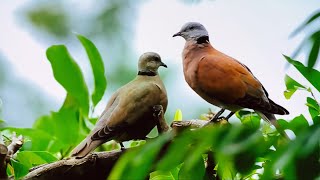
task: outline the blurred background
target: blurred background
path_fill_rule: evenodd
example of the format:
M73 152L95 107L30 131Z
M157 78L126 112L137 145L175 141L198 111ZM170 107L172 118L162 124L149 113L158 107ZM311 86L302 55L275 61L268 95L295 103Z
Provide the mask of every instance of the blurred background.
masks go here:
M201 113L206 113L210 107L215 112L217 108L207 103L194 93L184 80L182 69L181 54L185 41L181 38L172 38L173 34L179 31L183 24L190 21L198 21L205 25L210 35L210 41L216 48L239 60L248 66L269 92L271 99L287 108L292 114L281 117L288 120L292 117L307 113L307 106L303 106L308 92L299 92L287 101L282 94L285 89L284 78L286 73L306 86L311 86L292 68L288 68L282 54L291 55L303 39L305 35L314 31L312 26L293 38L289 38L290 34L313 12L319 8L319 0L301 1L297 0L269 1L241 0L149 0L132 1L126 0L100 0L96 1L84 0L80 1L72 0L40 0L36 1L26 0L0 1L0 116L9 126L24 127L31 127L34 120L52 111L57 111L61 105L66 94L63 88L54 80L50 64L45 55L46 48L54 44L66 44L73 57L81 67L91 92L93 88L93 81L89 62L86 53L73 33L80 33L93 41L99 50L104 60L108 85L106 94L95 110L97 117L102 111L110 95L117 89L134 78L137 72L137 62L140 55L147 51L153 51L159 53L169 68L160 70L160 74L167 88L169 99L169 105L166 115L167 121L171 122L177 109L182 109L183 119L197 118ZM301 53L295 57L303 63L306 59L306 54Z

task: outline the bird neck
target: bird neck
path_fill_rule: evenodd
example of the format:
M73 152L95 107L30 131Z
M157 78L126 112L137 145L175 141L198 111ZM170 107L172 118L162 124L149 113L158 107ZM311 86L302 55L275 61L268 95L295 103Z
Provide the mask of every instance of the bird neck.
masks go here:
M202 36L196 39L197 44L209 43L209 36Z
M156 76L157 74L158 73L153 71L147 70L139 70L138 73L138 75L145 76Z

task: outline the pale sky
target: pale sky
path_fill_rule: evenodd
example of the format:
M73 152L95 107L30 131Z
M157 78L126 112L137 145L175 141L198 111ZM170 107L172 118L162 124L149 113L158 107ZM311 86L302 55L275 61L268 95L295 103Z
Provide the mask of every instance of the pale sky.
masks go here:
M190 108L200 105L213 108L214 106L208 104L192 91L184 81L182 70L181 54L185 41L181 38L172 38L173 34L180 30L183 24L190 21L196 21L202 23L209 32L211 42L214 47L246 64L263 84L274 101L285 107L292 113L288 116L284 116L280 118L289 119L302 113L308 114L307 109L304 105L307 93L299 92L292 97L289 101L284 98L283 93L285 89L284 78L286 73L298 80L303 84L310 85L292 68L285 70L285 61L281 54L291 55L303 36L288 39L289 34L314 11L319 7L319 0L300 1L296 0L271 0L267 1L247 0L225 0L205 1L199 4L185 4L180 1L164 0L149 0L141 5L137 15L138 19L134 36L134 45L138 55L148 51L158 52L169 67L176 71L174 81L164 82L172 91L168 89L169 99L169 108L174 109L181 108L185 119L197 118L189 115ZM46 92L50 96L58 102L62 102L65 96L63 88L54 80L49 62L45 60L45 50L49 46L39 42L17 23L14 12L26 1L2 1L0 15L0 50L10 62L17 74L31 81ZM105 104L101 103L96 111L101 112ZM167 73L162 69L161 74ZM168 116L173 118L173 113Z

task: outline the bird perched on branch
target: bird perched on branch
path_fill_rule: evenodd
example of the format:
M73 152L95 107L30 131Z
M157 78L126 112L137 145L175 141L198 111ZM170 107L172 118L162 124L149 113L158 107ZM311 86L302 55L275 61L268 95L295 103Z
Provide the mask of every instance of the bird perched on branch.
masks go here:
M249 68L237 60L217 50L210 44L208 32L202 24L195 22L189 22L184 25L179 32L172 36L182 36L186 41L182 54L183 64L183 69L185 80L196 93L208 102L222 108L212 119L212 121L217 120L226 109L230 110L232 112L225 118L227 119L231 117L235 112L243 108L249 108L254 110L266 121L273 124L278 129L279 127L276 121L274 114L286 115L290 113L287 110L274 102L269 98L266 90L257 78L252 73Z
M85 156L100 145L110 140L114 140L120 143L121 147L123 147L122 142L134 139L145 139L147 134L157 125L160 125L155 116L158 116L159 111L164 111L161 113L165 113L168 104L166 90L163 83L158 74L158 69L160 66L167 67L161 60L160 56L156 53L152 52L147 52L140 56L138 67L138 74L136 78L116 91L112 96L94 128L88 136L72 151L71 155L80 158Z

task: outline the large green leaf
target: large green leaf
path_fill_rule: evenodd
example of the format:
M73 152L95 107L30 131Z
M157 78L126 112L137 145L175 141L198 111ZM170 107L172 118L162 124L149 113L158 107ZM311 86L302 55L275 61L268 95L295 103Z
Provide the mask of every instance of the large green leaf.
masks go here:
M249 111L241 110L236 112L236 116L241 120L242 124L243 124L248 127L251 128L258 129L260 126L261 119L256 113Z
M136 148L127 152L123 155L121 157L113 168L113 169L108 179L132 179L133 177L136 179L143 179L147 177L151 169L153 164L155 163L156 157L159 153L162 146L171 138L171 134L169 133L170 134L165 134L159 137L152 141L151 141L144 145Z
M317 90L320 91L320 72L314 69L304 66L301 62L294 60L289 57L284 55L284 56L288 62L294 66Z
M10 137L10 134L11 136L12 132L16 132L19 135L23 135L25 139L25 142L22 147L22 150L31 150L46 151L50 145L56 139L46 132L38 129L26 128L19 128L7 127L2 129L1 130L1 134Z
M151 173L150 174L150 180L178 180L178 174L180 169L181 168L177 167L175 168L171 171L155 171Z
M98 103L102 98L106 89L107 85L107 81L105 75L104 63L98 50L94 44L88 39L82 35L78 34L77 37L79 39L86 51L91 64L92 70L93 71L95 88L93 93L92 94L92 101L95 107Z
M13 159L11 159L10 162L13 168L14 174L15 179L20 179L28 173L30 168L27 166Z
M47 163L53 162L57 160L58 159L51 154L45 151L20 151L15 158L17 160L21 163L30 168L34 166L42 164Z
M284 95L286 99L290 99L292 95L293 95L298 88L302 88L306 89L305 87L296 81L292 78L290 76L286 75L285 77L286 91L285 90Z
M307 103L306 105L308 106L309 112L312 118L313 118L320 115L320 107L317 101L314 99L310 97L307 97Z
M179 173L179 180L198 179L203 179L205 172L205 168L204 161L201 155L202 154L198 154L199 156L196 162L194 163L188 164L188 161L187 161L182 165L180 170Z
M281 169L282 170L284 179L314 179L319 176L319 172L320 166L319 162L320 148L319 149L320 126L314 125L309 128L305 130L297 136L295 140L290 142L288 145L277 151L275 153L273 157L274 161L273 168L274 171Z
M71 147L75 146L78 142L82 140L88 132L81 127L84 123L80 116L79 117L79 112L76 112L71 109L60 109L60 112L53 112L48 116L44 116L40 118L34 123L33 128L35 129L39 129L46 132L52 136L54 140L48 150L51 152L62 152L64 156L70 151Z
M289 129L293 131L296 135L304 131L304 130L309 128L309 124L307 119L301 114L300 116L297 116L289 122L284 120L280 119L277 121L282 128L285 129Z
M28 170L33 167L39 165L53 162L57 160L58 159L51 154L47 152L43 151L22 151L18 153L14 160L11 160L11 162L13 166L15 174L15 178L19 179L28 173Z
M316 37L319 39L315 40L314 41L312 47L309 54L308 61L308 67L312 67L310 68L314 67L315 64L317 60L319 54L320 46L320 39L319 41L320 35L320 31L319 33L319 37Z
M73 99L74 101L79 107L84 115L88 115L89 107L89 100L88 89L80 69L76 62L73 59L64 45L55 45L48 48L46 52L47 57L51 64L53 71L54 76L57 81L62 85L67 92L67 96L66 100Z

